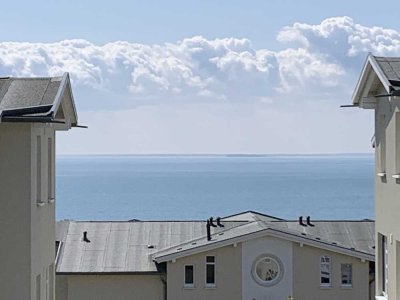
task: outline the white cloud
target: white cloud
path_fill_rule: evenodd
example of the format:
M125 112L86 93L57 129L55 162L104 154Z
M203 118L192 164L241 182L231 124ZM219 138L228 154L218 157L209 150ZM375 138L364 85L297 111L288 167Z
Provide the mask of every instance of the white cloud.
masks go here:
M356 23L350 17L337 17L324 20L319 24L296 23L282 29L277 38L280 43L288 43L288 47L278 51L255 48L248 39L226 38L210 40L200 36L184 39L175 43L169 43L161 45L149 45L124 42L114 42L103 45L96 45L84 40L67 40L55 43L29 43L7 42L0 43L0 73L18 76L31 76L58 75L66 71L70 72L76 86L103 92L123 94L134 103L146 101L153 103L179 100L185 102L243 102L256 101L265 97L277 99L284 94L293 90L310 92L310 85L316 96L323 91L326 95L332 87L348 89L349 75L354 73L352 67L358 66L368 51L381 55L395 55L400 53L400 34L393 30L376 27L366 27Z
M378 55L400 55L400 33L391 29L364 26L347 17L337 17L324 20L319 24L296 23L282 29L277 38L284 47L280 50L255 48L249 39L230 38L210 39L198 36L160 45L147 45L121 41L97 45L85 40L68 40L52 43L0 42L0 71L1 75L24 76L54 76L69 71L73 80L74 91L82 122L90 126L89 130L77 130L60 139L60 149L62 153L194 153L215 152L262 153L363 152L370 151L369 141L372 130L372 117L367 113L338 110L339 104L349 103L351 94L368 51ZM349 123L358 125L349 128Z
M282 29L278 36L278 41L283 42L297 42L299 46L312 52L320 53L336 60L345 59L349 57L354 57L358 55L365 56L365 53L371 52L375 55L388 56L400 55L400 33L394 30L376 26L372 27L367 27L356 23L349 17L336 17L326 19L317 25L301 23L296 23L292 26L288 26Z

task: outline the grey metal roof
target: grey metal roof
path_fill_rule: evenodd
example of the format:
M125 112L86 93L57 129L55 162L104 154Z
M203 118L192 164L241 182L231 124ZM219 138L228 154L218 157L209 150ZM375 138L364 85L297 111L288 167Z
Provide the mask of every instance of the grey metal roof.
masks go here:
M100 222L65 221L57 222L57 240L63 241L57 263L57 273L89 273L120 272L141 273L158 272L157 265L153 260L168 257L176 254L189 255L195 251L201 251L209 246L220 247L239 238L261 234L277 234L289 239L296 238L315 243L321 247L329 246L340 251L373 259L374 251L374 222L370 220L352 221L313 221L314 227L299 225L297 221L287 221L250 211L234 215L235 221L223 219L224 228L212 227L212 238L209 242L206 237L206 222L198 221L166 221ZM83 241L83 231L88 231L89 243Z
M374 255L375 237L375 232L374 221L370 220L350 221L345 220L341 221L312 221L313 226L303 226L298 223L298 221L274 221L270 224L281 226L300 233L301 235L303 233L314 238L319 238L330 243L335 243L338 245L373 255Z
M200 221L160 221L112 222L85 222L69 221L67 233L63 233L65 229L57 228L57 239L63 241L57 267L57 273L115 272L157 272L156 264L152 261L151 254L166 248L201 237L206 235L206 222ZM225 229L243 224L243 222L224 222ZM86 231L90 244L83 241L83 231ZM57 227L65 226L66 223L57 222ZM217 233L223 228L216 228Z
M207 250L211 247L224 246L227 241L234 243L241 240L237 238L249 237L260 234L280 236L290 240L295 238L314 244L323 248L329 247L335 249L339 252L353 253L356 257L360 255L366 258L373 259L374 251L374 222L370 220L352 221L321 221L313 222L314 226L305 226L299 225L297 221L267 221L260 220L249 222L233 228L226 230L223 234L219 233L213 234L210 242L204 237L197 239L195 245L191 242L187 242L155 253L154 258L158 261L164 261L169 259L174 256L183 256L190 255L202 249Z

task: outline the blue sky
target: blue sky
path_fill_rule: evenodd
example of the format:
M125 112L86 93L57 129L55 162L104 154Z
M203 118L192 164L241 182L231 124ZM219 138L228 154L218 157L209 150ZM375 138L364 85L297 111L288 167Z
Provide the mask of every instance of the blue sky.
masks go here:
M59 134L58 153L108 153L318 153L371 152L370 139L373 133L372 112L355 109L339 109L340 104L348 104L363 63L368 52L378 55L400 56L400 36L399 13L388 13L388 7L397 7L395 0L372 6L362 1L256 1L43 1L7 2L2 5L2 10L8 12L0 18L0 26L5 29L0 32L0 74L16 76L54 76L66 71L70 72L81 123L89 125L89 129Z
M8 41L53 42L65 39L83 38L99 44L120 40L149 44L171 42L196 35L202 35L208 38L235 37L244 37L250 39L256 47L280 46L275 42L276 34L285 26L291 25L295 22L318 23L327 18L337 16L349 16L365 26L380 26L400 30L399 18L400 14L387 8L399 6L397 1L386 1L384 5L375 5L371 2L358 0L350 1L346 0L328 1L308 0L302 1L288 0L228 1L214 0L193 1L189 0L151 1L136 1L132 0L118 1L36 0L38 1L9 1L2 3L2 11L6 12L0 20L2 29L1 40Z

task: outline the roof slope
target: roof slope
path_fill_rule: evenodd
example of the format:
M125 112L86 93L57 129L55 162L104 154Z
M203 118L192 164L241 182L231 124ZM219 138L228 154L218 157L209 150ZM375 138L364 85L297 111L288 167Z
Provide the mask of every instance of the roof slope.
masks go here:
M66 73L61 77L18 78L8 77L4 77L0 78L0 122L33 122L66 124L68 128L77 126L77 115L73 98L70 81L68 73Z
M302 226L296 221L287 221L255 212L246 212L232 216L234 221L231 216L221 220L225 227L211 227L211 240L207 241L206 230L206 222L200 221L136 221L114 222L95 222L67 221L57 222L57 240L63 241L57 263L57 273L153 273L162 272L154 261L162 262L241 242L254 238L268 236L273 236L369 260L374 260L374 222L370 220L352 221L313 221L314 226ZM90 243L83 241L83 234L85 230Z
M182 257L228 245L263 236L273 236L312 245L316 247L327 249L345 254L363 258L363 259L374 260L374 222L370 220L356 221L327 221L315 222L313 227L299 225L297 221L274 221L268 222L261 220L249 222L227 230L225 232L213 234L210 242L204 237L197 239L195 244L188 242L166 249L160 251L154 254L155 261L159 262L168 261L175 258Z
M392 86L398 86L398 82L400 82L400 57L380 57L374 56L375 59L380 68L387 79Z
M63 241L61 254L58 260L57 273L117 272L157 272L156 264L152 261L151 254L156 252L206 235L206 222L200 221L168 221L160 222L156 221L116 222L83 222L69 221L68 230L66 234L62 228L57 229L57 233L61 235L56 238ZM244 223L242 222L224 222L227 229ZM90 244L83 241L83 231L86 231ZM57 227L65 226L66 223L57 222ZM216 233L223 229L217 228Z

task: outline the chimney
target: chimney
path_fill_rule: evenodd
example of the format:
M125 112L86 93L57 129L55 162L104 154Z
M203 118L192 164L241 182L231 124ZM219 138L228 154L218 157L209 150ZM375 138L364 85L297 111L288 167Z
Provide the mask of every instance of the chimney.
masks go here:
M217 227L218 226L214 224L213 217L212 217L208 220L210 221L210 225L213 227Z
M307 216L306 220L307 224L308 225L312 227L316 226L315 225L311 223L310 218L310 216Z
M207 220L206 228L207 230L207 241L210 241L211 239L211 229L210 220Z
M83 234L83 241L89 243L90 243L90 241L87 236L87 231L84 231Z
M303 216L300 216L299 219L298 223L299 221L299 225L303 226L307 226L303 221Z
M221 218L219 217L217 217L216 220L218 226L220 227L224 227L224 226L221 222Z

